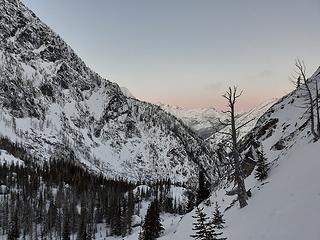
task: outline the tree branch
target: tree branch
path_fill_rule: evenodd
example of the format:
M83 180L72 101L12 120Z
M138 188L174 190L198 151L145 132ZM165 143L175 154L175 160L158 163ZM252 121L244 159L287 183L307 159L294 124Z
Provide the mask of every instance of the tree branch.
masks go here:
M256 119L253 118L251 119L237 127L236 130L238 130L245 126Z

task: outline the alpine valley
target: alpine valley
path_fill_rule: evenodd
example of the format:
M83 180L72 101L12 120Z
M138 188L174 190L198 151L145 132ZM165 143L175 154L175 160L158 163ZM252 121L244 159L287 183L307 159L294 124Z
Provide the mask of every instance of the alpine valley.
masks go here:
M304 75L304 65L298 60L296 65L300 71L299 82L293 91L279 99L271 99L246 112L220 111L213 107L192 109L162 104L153 104L136 99L128 89L106 79L91 70L67 43L19 0L0 0L0 239L59 239L68 240L73 239L182 240L193 239L208 240L229 239L233 240L320 239L320 223L319 152L320 124L318 83L320 79L320 68L310 77ZM246 187L244 192L246 205L241 205L241 180ZM230 88L231 97L236 95L236 88ZM238 127L231 126L233 120Z

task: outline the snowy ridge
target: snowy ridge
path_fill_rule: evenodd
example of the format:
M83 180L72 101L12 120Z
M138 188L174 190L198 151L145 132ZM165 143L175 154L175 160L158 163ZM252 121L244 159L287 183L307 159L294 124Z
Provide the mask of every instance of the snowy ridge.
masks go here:
M92 170L104 173L108 176L123 176L133 180L143 178L150 180L157 178L170 178L174 181L187 181L193 178L199 166L204 167L211 162L211 157L203 146L203 142L199 139L180 121L157 106L126 97L118 85L102 78L90 69L84 63L65 42L19 1L9 0L1 0L0 5L1 16L0 21L0 105L1 109L0 134L9 138L14 142L19 141L33 154L41 160L47 160L52 156L64 154L69 158L74 158Z
M175 106L160 104L159 105L162 109L180 119L189 127L199 136L209 142L211 142L211 146L212 145L219 142L225 137L218 131L228 131L228 128L226 128L220 123L225 121L229 115L212 107L210 108L195 108L191 109ZM238 113L237 120L240 125L252 119L254 120L240 130L240 138L244 137L245 135L253 129L256 123L261 116L278 100L273 98L272 100L261 103L247 112L242 113Z
M227 116L223 112L219 111L212 107L210 108L197 108L191 109L169 105L159 104L162 109L180 119L196 133L203 139L205 139L210 136L214 133L221 129L222 126L220 125L219 120L223 121Z

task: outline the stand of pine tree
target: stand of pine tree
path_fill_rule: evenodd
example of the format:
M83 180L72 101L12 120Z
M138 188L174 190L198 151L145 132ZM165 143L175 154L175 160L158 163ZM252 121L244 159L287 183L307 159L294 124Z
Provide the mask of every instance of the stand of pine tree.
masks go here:
M4 164L0 165L0 234L8 239L26 238L31 239L93 239L98 230L96 226L103 224L107 228L108 235L125 236L132 232L132 216L139 213L142 200L153 201L148 211L151 218L156 217L160 225L156 225L159 233L161 232L159 212L185 213L185 207L178 203L168 195L172 183L168 180L158 181L149 185L148 190L139 189L134 195L133 190L142 183L134 183L121 179L108 179L101 175L97 175L87 170L75 160L60 158L52 159L39 165L18 143L12 143L4 138L0 138L0 148L5 149L13 155L24 161L24 165Z

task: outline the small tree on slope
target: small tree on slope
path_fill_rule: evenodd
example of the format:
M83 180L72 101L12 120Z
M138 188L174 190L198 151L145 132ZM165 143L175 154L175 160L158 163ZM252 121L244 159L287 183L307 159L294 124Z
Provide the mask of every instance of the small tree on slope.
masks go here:
M205 213L203 212L203 208L196 207L196 212L195 210L196 215L192 217L196 219L196 222L193 224L195 228L191 229L195 231L195 235L191 235L191 237L197 240L224 240L227 238L217 238L223 233L217 233L215 229L215 227L212 223L208 221L209 219Z
M267 162L267 158L266 160L264 153L262 148L262 150L260 156L257 162L257 166L255 174L255 178L260 181L262 181L264 180L268 177L269 165Z
M197 205L195 213L197 215L193 216L192 217L197 220L196 221L194 224L193 222L194 228L191 229L195 231L195 235L191 235L191 237L197 240L207 240L211 239L209 235L207 222L209 218L207 216L203 211L203 208L199 208Z
M213 216L212 223L216 229L222 229L224 228L225 220L223 219L223 215L220 210L220 207L216 201L216 203L215 210Z

